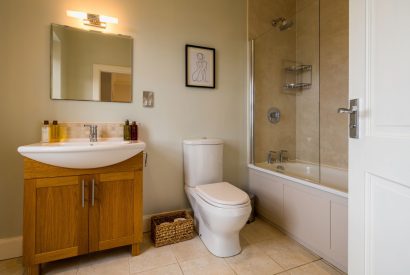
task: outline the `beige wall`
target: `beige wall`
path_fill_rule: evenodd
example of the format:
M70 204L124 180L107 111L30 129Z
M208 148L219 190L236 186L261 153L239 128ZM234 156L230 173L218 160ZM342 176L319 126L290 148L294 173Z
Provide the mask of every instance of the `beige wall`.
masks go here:
M347 116L335 113L338 107L347 106L348 90L348 0L303 0L289 1L263 0L249 0L249 36L255 39L255 118L254 122L255 130L255 162L266 161L266 155L269 150L289 149L290 153L290 158L327 165L335 167L347 168L348 138ZM312 87L290 95L283 93L283 60L290 60L312 65ZM271 21L280 16L285 16L296 22L292 29L280 32L272 28ZM279 124L273 125L266 120L266 112L272 105L282 110L283 119Z
M249 33L250 39L255 39L255 102L254 125L254 144L255 162L265 162L269 151L288 150L290 159L295 159L296 151L296 117L295 113L296 105L295 95L283 93L283 75L284 60L295 60L295 28L281 32L272 27L272 19L283 16L292 16L295 12L295 2L287 0L273 1L261 1L253 0L249 2ZM267 118L267 111L272 107L277 107L281 112L281 121L276 124L271 124Z
M22 174L22 159L16 151L17 146L35 142L40 139L40 124L43 119L57 119L61 121L122 121L129 117L142 123L141 138L147 142L148 162L144 175L144 213L151 213L188 207L183 187L182 139L187 138L209 136L225 139L224 158L224 179L244 188L246 181L246 98L245 85L246 63L246 0L172 0L127 0L91 1L71 0L60 1L44 0L39 1L17 0L0 2L0 89L1 93L0 110L1 119L0 190L0 238L21 235L23 189ZM87 11L119 17L119 25L109 27L108 31L132 35L134 39L134 102L130 104L68 101L50 101L49 35L51 22L80 27L78 20L66 17L65 13L67 9ZM187 42L216 48L216 61L217 88L213 90L185 88L184 46ZM155 91L155 107L149 110L142 107L142 90Z
M320 108L320 157L323 164L335 167L348 168L348 116L343 114L337 114L337 108L348 106L348 57L349 17L348 0L320 0L320 15L321 13L320 27L321 31L320 36Z
M308 89L304 89L296 95L296 159L309 162L319 163L319 94L320 96L319 82L319 0L296 0L296 7L297 11L296 20L296 62L303 64L312 65L312 86ZM307 75L306 71L304 74Z
M313 64L313 79L312 88L305 91L297 97L296 142L297 159L312 162L316 162L333 167L347 168L348 164L348 121L346 115L337 114L336 109L348 105L348 0L297 0L297 61Z

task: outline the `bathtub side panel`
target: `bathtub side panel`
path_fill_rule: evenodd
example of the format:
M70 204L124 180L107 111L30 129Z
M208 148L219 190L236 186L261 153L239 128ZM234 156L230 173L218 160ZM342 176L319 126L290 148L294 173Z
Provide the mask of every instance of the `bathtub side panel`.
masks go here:
M284 226L285 230L297 238L302 240L310 246L320 250L321 251L327 251L330 247L330 200L318 194L313 194L313 192L307 192L306 187L298 187L294 184L289 184L284 187Z
M273 175L268 171L262 171L257 168L255 169L249 168L249 183L250 191L256 195L257 199L256 209L257 213L280 227L291 237L306 247L319 255L345 272L347 271L347 216L348 200L346 196L341 195L322 190L319 184L316 189L308 183L301 184L299 179L291 180L279 176Z
M348 213L347 198L343 203L332 201L331 208L331 239L330 256L342 266L341 270L347 270L348 254Z
M268 219L277 225L282 226L283 212L283 184L277 177L273 177L263 172L257 171L249 168L249 189L251 193L255 194L256 198L255 207L256 205L256 212Z

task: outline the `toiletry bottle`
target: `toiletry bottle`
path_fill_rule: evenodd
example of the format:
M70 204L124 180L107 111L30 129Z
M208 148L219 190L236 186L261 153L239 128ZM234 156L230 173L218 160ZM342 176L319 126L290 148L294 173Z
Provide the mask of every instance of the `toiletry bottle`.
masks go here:
M53 121L51 126L50 137L50 142L58 142L59 140L59 134L58 125L58 121L54 120Z
M44 123L41 130L41 142L44 143L48 143L50 140L50 127L49 122L48 120L44 120Z
M129 120L126 120L125 123L124 127L124 131L123 136L124 136L124 140L131 140L131 126L129 124Z
M138 127L135 121L133 121L131 127L131 140L135 140L134 141L138 140Z
M58 140L59 142L63 142L67 140L68 138L67 129L67 125L63 124L59 124L58 127Z

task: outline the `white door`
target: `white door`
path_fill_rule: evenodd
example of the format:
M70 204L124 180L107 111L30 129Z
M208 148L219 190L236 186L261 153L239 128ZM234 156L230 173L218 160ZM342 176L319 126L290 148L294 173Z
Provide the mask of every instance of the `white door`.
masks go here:
M361 102L360 119L360 139L349 139L349 275L364 275L368 274L393 275L410 275L410 0L350 0L350 54L350 80L349 95L351 99L359 98Z

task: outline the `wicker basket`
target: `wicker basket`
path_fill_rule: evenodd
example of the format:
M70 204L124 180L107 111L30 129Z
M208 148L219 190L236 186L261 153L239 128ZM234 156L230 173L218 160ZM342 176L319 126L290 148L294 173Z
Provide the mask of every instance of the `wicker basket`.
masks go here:
M151 219L151 238L154 243L155 247L158 247L179 242L187 240L192 239L194 235L194 225L192 217L185 211L175 211L173 212L168 212L153 216ZM185 220L173 221L178 218L185 218Z

